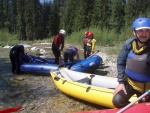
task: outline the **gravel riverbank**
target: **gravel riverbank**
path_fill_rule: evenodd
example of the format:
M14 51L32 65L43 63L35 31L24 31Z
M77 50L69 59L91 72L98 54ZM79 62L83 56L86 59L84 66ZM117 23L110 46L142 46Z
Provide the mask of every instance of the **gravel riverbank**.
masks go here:
M104 109L104 107L97 105L92 104L75 98L73 98L62 93L56 88L50 76L46 76L33 74L26 74L16 75L11 73L11 64L9 58L9 54L10 48L4 48L0 47L0 54L1 52L0 59L0 72L1 70L0 77L0 101L1 101L0 105L0 109L2 109L15 106L23 106L23 109L17 113L67 113L77 111L83 111L99 109ZM116 56L112 56L114 55L108 57L107 55L103 53L99 53L99 54L104 60L104 65L99 69L95 71L95 74L99 74L103 76L107 76L116 77L117 73L116 72ZM31 47L36 47L44 49L46 57L53 57L50 46L48 45L39 44L35 44L26 48L26 52L28 53L29 52L34 55L38 55L37 51L31 52Z

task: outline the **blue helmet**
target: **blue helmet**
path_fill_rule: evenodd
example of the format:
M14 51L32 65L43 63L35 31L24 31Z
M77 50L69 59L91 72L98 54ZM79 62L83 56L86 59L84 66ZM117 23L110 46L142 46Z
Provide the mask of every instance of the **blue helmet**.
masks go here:
M150 19L148 18L142 17L137 19L133 22L132 26L132 30L133 29L137 30L145 28L150 29Z

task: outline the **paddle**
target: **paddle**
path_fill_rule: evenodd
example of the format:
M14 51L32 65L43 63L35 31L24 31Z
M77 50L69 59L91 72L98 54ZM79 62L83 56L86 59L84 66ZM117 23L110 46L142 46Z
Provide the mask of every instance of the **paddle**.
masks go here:
M1 110L0 109L0 113L8 113L15 112L23 108L22 106L17 106L15 107L8 108Z
M123 112L134 104L138 101L141 100L141 99L149 94L150 94L150 90L149 90L143 94L135 100L123 108L116 113L122 113Z
M93 54L86 58L86 59L95 55L100 51L98 49L97 51L93 53Z

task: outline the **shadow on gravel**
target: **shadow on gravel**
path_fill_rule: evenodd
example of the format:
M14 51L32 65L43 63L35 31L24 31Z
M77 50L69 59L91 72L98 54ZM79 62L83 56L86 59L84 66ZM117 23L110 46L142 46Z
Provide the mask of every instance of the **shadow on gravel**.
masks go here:
M99 69L98 68L95 72L96 75L104 76L108 76L106 75L110 72L107 71L104 71Z
M51 77L41 77L34 75L36 76L29 74L22 74L18 75L12 74L11 69L11 63L9 60L9 58L0 58L0 94L0 108L7 108L12 106L16 106L25 104L30 103L42 97L49 97L51 94L51 96L55 96L57 94L56 90L53 90L48 87L51 85L47 84L50 82L48 81L46 86L45 84L44 80L49 80L47 79Z
M106 107L102 106L92 103L79 99L65 94L63 93L61 93L67 96L68 98L72 99L81 103L92 107L98 109L109 109Z
M106 75L110 72L109 71L105 71L104 69L110 67L108 66L100 66L97 70L96 69L94 73L98 75L104 76L108 76Z
M7 77L8 79L11 75L10 70L11 69L10 60L9 62L7 58L0 58L0 90L3 89L8 89L10 86L11 85L7 83Z

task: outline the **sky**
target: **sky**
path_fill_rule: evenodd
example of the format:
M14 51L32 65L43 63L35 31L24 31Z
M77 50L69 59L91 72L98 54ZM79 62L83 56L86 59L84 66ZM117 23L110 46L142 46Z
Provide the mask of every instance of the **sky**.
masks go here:
M45 2L43 1L48 1L48 2L53 0L40 0L41 3Z

